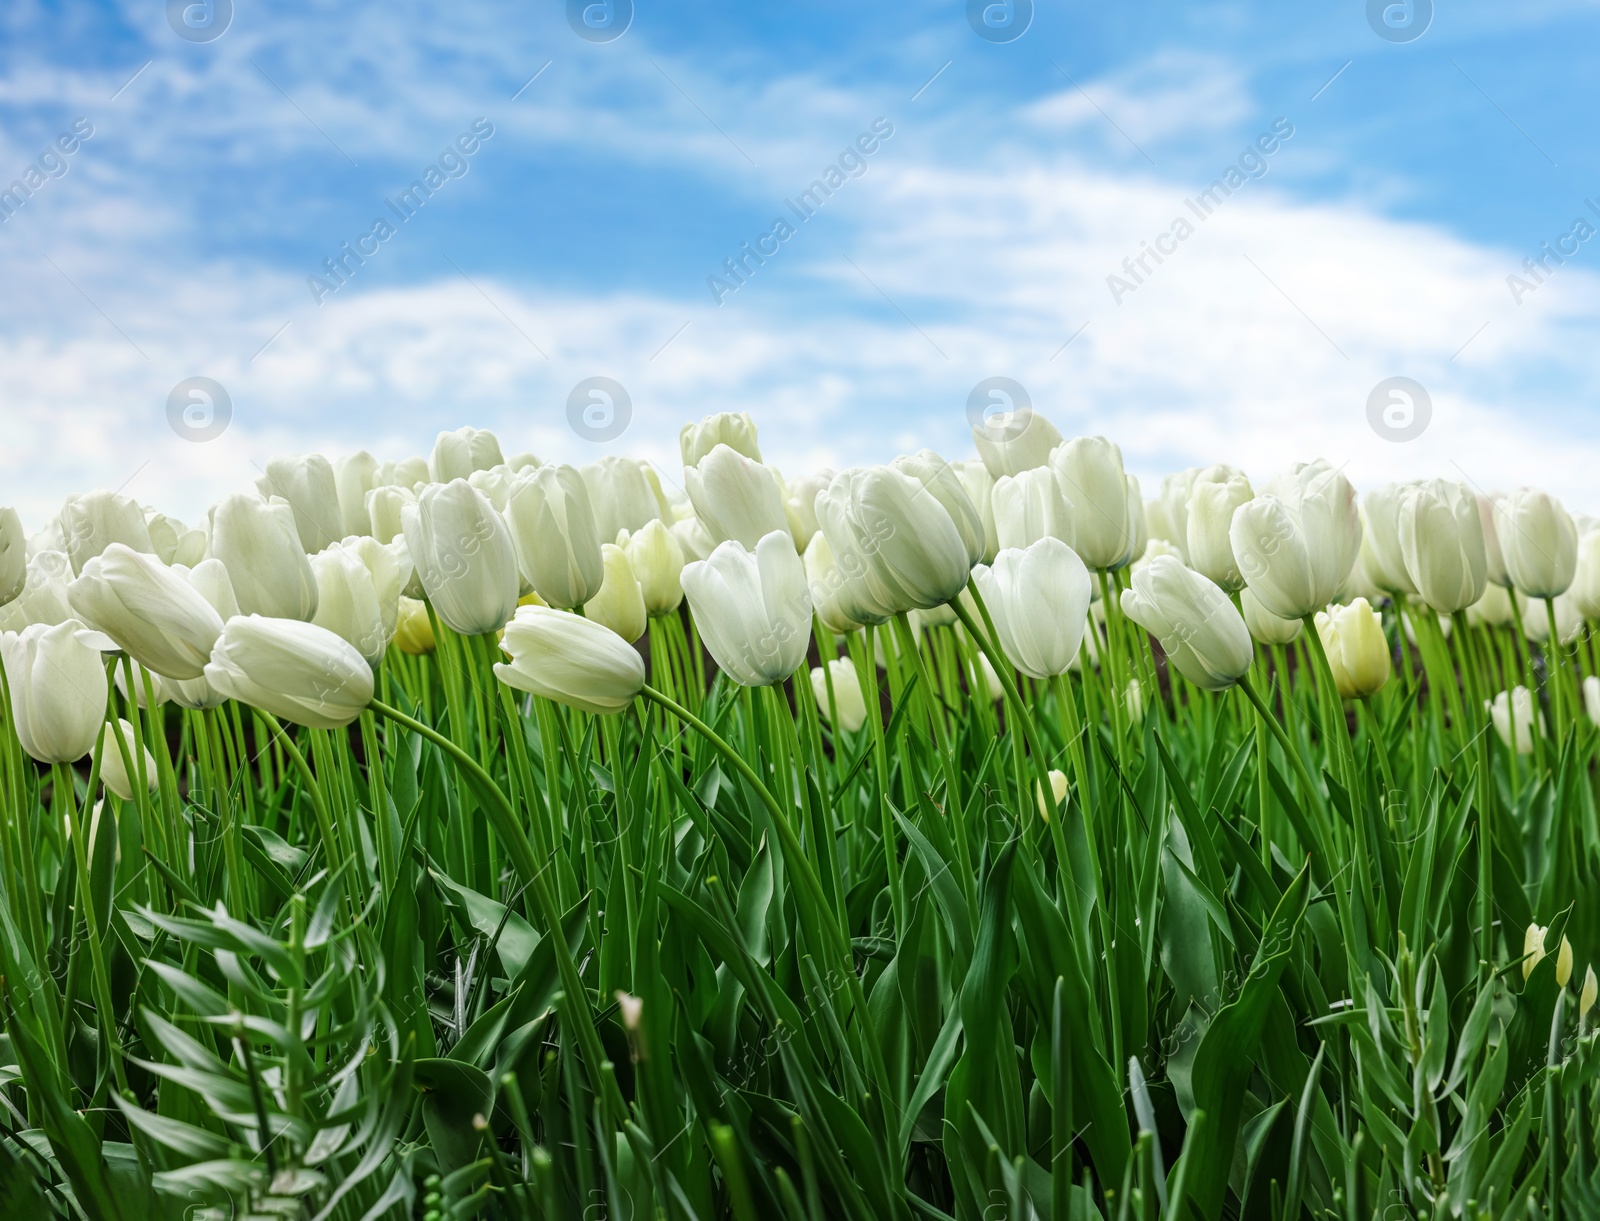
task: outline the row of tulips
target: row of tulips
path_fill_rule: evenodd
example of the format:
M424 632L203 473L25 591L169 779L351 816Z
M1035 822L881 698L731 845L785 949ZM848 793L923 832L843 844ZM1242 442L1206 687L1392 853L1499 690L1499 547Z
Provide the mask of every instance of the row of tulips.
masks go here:
M927 450L881 465L787 479L763 460L750 417L717 414L682 429L683 493L648 464L611 456L582 469L504 454L488 431L441 433L429 459L282 457L193 528L111 491L75 496L36 534L0 511L4 1015L0 1179L60 1216L262 1215L963 1217L1551 1215L1600 1204L1592 1026L1600 936L1600 832L1592 757L1600 734L1600 526L1535 489L1492 497L1443 479L1357 492L1324 461L1299 466L1262 486L1225 464L1170 475L1150 501L1105 437L1063 438L1044 416L1024 411L974 429L978 458L952 463Z

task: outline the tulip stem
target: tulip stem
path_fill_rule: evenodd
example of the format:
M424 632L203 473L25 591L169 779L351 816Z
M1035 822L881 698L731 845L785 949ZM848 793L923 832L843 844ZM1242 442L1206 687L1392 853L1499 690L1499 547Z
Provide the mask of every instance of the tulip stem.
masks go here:
M1544 599L1549 627L1546 650L1547 675L1546 680L1550 690L1552 721L1558 747L1564 737L1566 728L1564 683L1562 676L1562 651L1553 597Z
M868 624L862 628L862 646L851 650L866 706L867 721L872 742L873 760L886 869L896 936L902 935L906 927L903 909L896 835L894 829L882 711L875 665L874 625Z
M343 863L343 857L328 809L315 775L305 757L277 719L270 713L257 708L256 713L262 718L269 730L283 745L304 781L319 831L327 850L330 869L335 869Z
M1239 685L1261 716L1269 731L1273 733L1317 813L1319 819L1311 825L1314 831L1322 831L1327 815L1324 796L1313 780L1300 754L1294 747L1282 725L1265 703L1247 676L1240 678ZM1327 850L1326 844L1319 844L1319 850L1326 858Z

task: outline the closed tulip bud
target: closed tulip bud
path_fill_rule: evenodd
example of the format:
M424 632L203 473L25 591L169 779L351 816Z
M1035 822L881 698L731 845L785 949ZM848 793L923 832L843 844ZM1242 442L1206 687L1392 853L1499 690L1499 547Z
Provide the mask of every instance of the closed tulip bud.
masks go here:
M895 469L918 480L929 494L942 506L966 546L968 571L983 558L985 537L982 519L966 492L956 468L932 450L926 448L897 458L890 465Z
M1489 582L1481 599L1467 610L1468 623L1478 626L1503 627L1513 622L1513 606L1510 593L1505 586Z
M403 653L413 656L431 654L435 649L436 643L426 604L418 599L401 596L398 606L398 613L394 644Z
M1479 493L1476 498L1485 541L1487 572L1488 581L1493 585L1509 587L1511 583L1506 568L1503 551L1499 538L1495 507L1498 498Z
M416 504L416 495L408 489L392 486L378 486L367 494L366 509L371 528L369 532L379 543L389 543L403 535L402 510L406 504Z
M1252 641L1238 610L1217 584L1173 559L1161 556L1132 576L1132 588L1121 592L1121 608L1126 616L1159 640L1170 664L1192 682L1207 690L1220 691L1236 683L1248 670L1253 657Z
M414 456L392 462L386 462L380 465L375 486L394 486L414 493L419 486L430 482L430 471L428 459L420 456Z
M74 576L80 572L87 561L105 550L111 543L120 542L136 551L153 554L155 550L142 509L132 497L104 490L68 497L59 516L64 548L69 558Z
M585 616L608 627L626 641L632 643L645 633L647 622L646 610L641 590L626 551L614 544L604 544L601 549L604 575L599 592L583 606Z
M26 626L36 623L50 626L75 617L68 599L68 590L73 577L69 559L63 551L47 551L36 552L27 562L22 592L15 599L0 607L0 630L20 632Z
M834 472L830 470L822 470L801 477L788 485L785 501L785 509L791 532L794 537L797 551L803 553L818 529L815 507L816 494L831 482Z
M105 740L101 748L100 776L106 787L123 801L133 801L141 752L143 756L146 791L153 793L158 789L158 776L154 756L135 735L132 725L126 720L120 718L106 722ZM134 771L130 775L128 763L133 765ZM128 757L127 763L123 757L125 749Z
M857 733L865 723L867 711L857 671L848 658L836 658L828 661L825 667L813 667L809 674L814 696L824 719L849 733Z
M1504 691L1497 694L1491 703L1485 703L1496 731L1503 744L1523 755L1532 753L1534 742L1534 722L1536 711L1533 699L1526 687L1517 685L1510 694ZM1539 722L1542 732L1543 716L1539 713Z
M395 616L398 612L399 572L394 570L381 596L372 572L353 548L334 546L312 557L311 563L318 585L318 608L312 623L329 630L356 648L369 665L375 667L382 661L395 620L385 613L384 600L393 604Z
M370 493L377 485L379 470L377 461L369 452L362 451L339 459L334 468L336 491L342 519L342 537L372 534L372 524L367 508L367 500Z
M684 468L685 486L696 513L712 536L719 541L733 540L752 550L759 540L775 530L790 531L778 483L770 469L728 446L718 444L697 465Z
M1190 467L1164 476L1158 496L1146 502L1146 512L1150 535L1167 541L1178 549L1180 558L1185 564L1189 563L1187 535L1188 507L1194 485L1202 470L1198 467Z
M344 536L343 517L333 467L327 458L318 454L274 458L268 461L263 496L280 498L288 503L292 511L298 536L306 554L315 554Z
M1419 595L1437 614L1448 615L1477 603L1487 585L1487 564L1481 521L1474 496L1464 485L1436 479L1413 486L1400 502L1398 527L1400 548L1408 576Z
M84 626L74 619L53 625L32 624L19 633L0 634L0 653L11 695L12 726L24 750L34 759L46 763L70 763L92 752L105 714L109 691L100 651L77 638Z
M696 466L720 443L759 464L762 460L757 440L757 428L749 413L724 412L705 416L698 424L690 423L684 425L680 432L680 448L683 466L687 468Z
M639 531L626 536L625 550L642 595L646 612L651 618L673 613L682 602L681 573L685 563L683 551L675 535L661 520L654 520L645 524Z
M166 567L155 556L137 552L116 542L86 563L81 574L68 589L68 599L80 620L110 637L118 647L155 673L175 679L201 678L214 644L223 627L223 619L207 598L188 581L186 570Z
M1567 592L1579 614L1586 619L1600 619L1600 531L1590 531L1580 534L1574 580ZM3 601L3 578L0 578L0 601ZM0 568L5 562L0 557ZM0 525L0 536L4 526Z
M987 655L981 653L977 656L983 682L983 690L991 704L999 703L1004 695L1004 687L999 677Z
M1585 708L1589 717L1596 725L1600 725L1600 677L1588 676L1583 681L1583 693Z
M1297 468L1277 484L1278 492L1259 497L1236 508L1229 533L1241 573L1266 610L1282 618L1303 618L1326 605L1344 582L1356 560L1363 534L1353 487L1344 476L1320 461Z
M817 510L821 531L827 538L856 608L882 619L899 612L930 608L951 600L965 587L971 572L969 537L975 549L981 546L981 523L965 522L969 535L964 535L941 500L918 478L893 467L883 466L842 471L818 497ZM967 501L966 512L977 517Z
M646 675L643 661L636 650L608 627L572 613L539 606L522 606L508 625L500 645L511 661L494 665L495 673L507 685L589 713L610 714L625 709L643 688Z
M1382 688L1390 678L1392 665L1389 647L1379 616L1364 599L1359 598L1347 606L1332 606L1329 610L1317 613L1315 622L1337 690L1342 698L1366 698Z
M1525 931L1522 966L1524 979L1527 980L1535 966L1546 956L1544 941L1549 926L1540 926L1531 922Z
M1119 446L1103 437L1077 437L1056 448L1050 455L1050 463L1062 480L1063 490L1072 503L1073 533L1071 544L1088 567L1103 570L1116 568L1130 561L1130 495Z
M1577 530L1574 521L1556 498L1538 489L1521 489L1496 502L1496 527L1510 583L1528 598L1553 598L1565 592L1573 582L1577 561Z
M406 544L425 592L440 620L461 635L481 635L499 630L516 610L521 584L509 528L487 499L463 479L446 484L432 484L425 488L415 505L404 506L402 514Z
M335 729L352 723L372 700L374 689L372 668L353 645L325 627L297 620L241 615L228 620L214 647L204 675L215 691L289 722L313 728Z
M1270 613L1262 605L1252 590L1247 587L1241 593L1240 598L1243 619L1252 637L1260 644L1271 646L1286 646L1298 637L1304 621L1284 619Z
M1138 479L1129 474L1126 478L1127 497L1126 502L1126 530L1125 543L1120 559L1115 567L1122 568L1139 559L1145 551L1149 536L1144 510L1144 504Z
M146 524L152 543L153 553L164 566L176 563L193 564L203 553L206 542L203 531L192 531L179 520L159 512L146 510ZM180 559L180 547L184 554Z
M433 483L445 484L458 479L465 480L475 471L488 469L502 464L504 460L499 442L492 432L465 426L450 432L439 432L428 463L429 477Z
M507 465L501 465L490 469L474 471L467 480L470 485L484 494L496 511L501 513L505 512L515 475Z
M856 630L868 622L881 623L888 615L878 613L876 608L863 608L855 602L851 587L838 565L826 535L819 531L808 545L802 559L814 609L824 625L833 633L842 634ZM867 615L865 619L856 618L857 613Z
M740 685L750 687L772 685L789 677L802 664L809 641L812 606L804 569L786 531L776 530L761 539L753 553L734 541L720 543L709 560L686 565L680 578L702 638L720 668Z
M599 535L588 488L580 472L571 466L551 464L518 474L508 498L506 516L522 576L547 604L564 610L582 605L598 594L604 576Z
M1072 546L1074 524L1073 504L1054 465L1046 465L996 480L992 495L995 530L999 549L1024 549L1043 538L1051 537Z
M609 455L579 469L588 490L599 540L613 542L620 530L636 531L648 521L662 517L659 500L639 462L616 455Z
M26 541L20 518L14 508L0 509L0 607L9 604L21 594L25 586L27 571L27 558Z
M1413 483L1384 485L1366 494L1360 504L1364 527L1361 554L1369 575L1387 595L1418 593L1405 561L1400 539L1400 517L1402 501L1419 485Z
M1239 591L1245 584L1233 552L1230 530L1235 511L1255 496L1248 480L1243 474L1234 474L1223 480L1196 479L1186 509L1188 559L1190 566L1229 592Z
M1125 706L1130 722L1135 725L1142 724L1145 712L1145 703L1142 688L1138 678L1130 678L1125 694Z
M1066 798L1068 790L1068 781L1066 775L1060 769L1051 769L1047 774L1051 791L1047 797L1042 787L1036 783L1035 787L1040 813L1045 822L1049 822L1053 814Z
M686 562L707 559L717 544L698 517L692 516L674 521L669 528L678 541Z
M1011 664L1029 677L1042 680L1065 673L1079 652L1091 598L1091 581L1084 563L1072 549L1056 538L1045 538L1024 550L1002 549L992 567L978 566L973 575L992 618L997 641Z
M975 445L984 464L996 480L1044 465L1048 461L1053 450L1062 443L1061 433L1043 415L1026 406L1007 412L989 416L980 424L971 428Z
M270 504L247 494L233 494L214 507L212 522L212 554L225 564L242 614L308 620L316 613L317 584L298 533L292 509L287 504Z
M1600 983L1597 979L1593 966L1589 965L1586 971L1580 994L1579 1005L1579 1012L1580 1020L1585 1019L1593 1008L1597 998L1600 994Z
M981 460L967 460L953 465L968 497L978 514L984 530L984 546L982 562L992 562L1000 548L994 511L993 494L996 480Z

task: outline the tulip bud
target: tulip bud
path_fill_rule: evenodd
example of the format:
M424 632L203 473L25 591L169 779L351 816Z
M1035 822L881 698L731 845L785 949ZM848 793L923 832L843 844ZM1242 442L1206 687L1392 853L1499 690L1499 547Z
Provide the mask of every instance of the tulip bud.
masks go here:
M680 448L683 466L687 468L696 466L720 443L758 464L762 461L757 439L757 427L749 414L728 412L707 415L698 424L686 423L680 431Z
M1530 754L1533 749L1534 718L1536 710L1533 699L1525 686L1517 685L1509 696L1505 691L1498 693L1492 703L1486 703L1497 734L1508 748L1513 746L1513 731L1515 743L1514 748L1518 754ZM1539 723L1542 732L1543 718L1540 712Z
M25 586L27 571L26 541L20 518L14 508L0 509L0 607L9 604L21 594Z
M686 561L708 559L716 544L698 517L692 516L674 521L669 528L678 541Z
M1028 407L1022 407L1009 412L990 415L972 429L975 445L984 464L995 480L1044 465L1049 459L1052 451L1062 443L1061 433L1044 416Z
M1487 578L1490 584L1505 587L1511 583L1506 570L1502 547L1499 539L1495 508L1497 497L1481 493L1476 494L1476 499L1485 542Z
M1158 496L1146 502L1146 514L1151 535L1169 542L1178 549L1179 557L1185 564L1189 563L1187 536L1188 504L1202 468L1190 467L1164 476Z
M314 615L317 603L317 586L297 529L292 509L288 505L267 503L247 494L234 494L213 508L212 553L225 564L242 614L308 620Z
M31 624L19 634L8 632L0 636L0 652L11 694L12 726L24 750L32 758L44 763L72 762L92 752L104 717L109 693L107 679L99 650L77 639L84 626L73 618L53 625Z
M132 725L126 720L119 718L105 723L105 740L101 748L100 777L107 788L124 801L132 801L137 782L140 751L143 755L146 790L152 793L158 789L158 775L154 756L135 735ZM136 770L130 775L123 757L123 749L127 750L128 760ZM120 737L123 746L119 749L118 742Z
M418 599L403 596L399 599L397 623L394 639L394 645L407 655L418 656L433 653L436 643L426 604Z
M425 484L430 481L430 472L428 460L420 456L413 456L409 458L381 464L379 468L375 487L391 486L415 493L419 485Z
M1170 664L1191 681L1207 690L1220 691L1236 683L1248 670L1253 657L1252 641L1238 610L1216 583L1169 557L1159 557L1132 576L1132 588L1121 592L1121 607L1124 614L1159 640Z
M1600 619L1600 529L1580 533L1574 580L1567 593L1580 616L1585 619ZM3 580L0 580L0 595L3 595ZM4 559L0 558L0 567Z
M522 577L548 605L564 609L582 605L597 595L604 577L599 536L587 486L580 472L571 466L551 464L518 474L508 498L506 517Z
M1400 539L1400 516L1402 500L1419 485L1392 483L1375 489L1365 495L1359 504L1364 526L1361 554L1368 572L1379 588L1389 595L1417 593L1417 589L1406 565Z
M1594 1006L1597 998L1600 994L1600 983L1597 979L1593 966L1588 965L1580 993L1579 1006L1580 1021L1586 1018Z
M429 477L433 483L446 484L458 479L465 480L475 471L489 469L504 463L499 441L492 432L465 426L450 432L439 432L428 463Z
M973 574L991 616L998 643L1013 667L1034 679L1045 679L1065 673L1080 650L1090 602L1091 581L1084 563L1072 549L1058 539L1046 537L1024 550L1002 549L993 567L979 566Z
M1192 567L1227 591L1239 591L1245 584L1235 558L1229 531L1236 508L1253 499L1254 494L1248 479L1240 473L1220 480L1205 477L1213 468L1209 468L1195 482L1186 508L1188 560Z
M1044 537L1053 537L1071 547L1074 527L1073 504L1055 467L1047 465L995 480L992 496L993 512L998 549L1025 549Z
M1558 987L1565 988L1570 980L1573 968L1573 950L1567 938L1563 936L1557 955L1556 976Z
M1461 484L1435 479L1412 486L1401 499L1398 518L1399 545L1408 577L1421 598L1437 613L1448 616L1473 604L1482 596L1487 583L1487 563L1481 522L1474 495Z
M461 478L447 484L431 484L423 490L416 505L403 506L402 519L407 547L429 600L442 622L462 635L483 635L500 629L516 610L520 587L515 552L507 525L484 496Z
M1077 437L1056 448L1050 455L1050 463L1060 476L1064 491L1072 505L1073 536L1070 543L1088 567L1103 570L1116 568L1130 561L1130 495L1119 446L1103 437Z
M372 669L356 648L327 628L297 620L241 615L228 620L216 643L204 675L215 691L293 723L314 728L335 729L350 724L371 701L374 689Z
M993 495L996 480L981 460L969 460L953 464L964 490L979 516L984 532L984 548L981 560L987 563L992 561L1000 549L994 512Z
M1054 811L1058 809L1067 796L1068 788L1068 779L1060 769L1051 769L1047 774L1051 789L1048 801L1041 785L1035 784L1036 794L1041 817L1045 822L1049 822Z
M20 632L24 627L34 623L53 625L75 617L66 594L74 575L65 552L44 550L37 553L28 560L22 592L13 600L0 608L0 630Z
M1139 480L1134 475L1126 475L1126 530L1124 546L1116 568L1125 567L1142 556L1146 548L1149 537Z
M686 564L680 578L701 636L719 667L741 686L767 686L784 681L803 663L809 641L812 606L803 566L786 531L775 530L761 539L753 553L733 540L719 544L709 560Z
M369 665L376 668L381 662L397 617L401 581L398 567L387 568L384 586L381 591L372 571L353 547L334 546L312 557L311 563L318 585L318 609L311 622L332 632L356 648ZM388 552L377 544L381 556Z
M1496 502L1496 527L1510 583L1528 598L1552 598L1565 592L1573 582L1577 561L1577 532L1575 523L1557 499L1538 489L1521 489Z
M88 560L98 555L113 542L120 542L136 551L154 554L154 548L143 511L132 497L102 490L68 497L59 516L64 548L70 560L73 574L77 575Z
M1146 566L1157 557L1164 556L1183 562L1183 554L1177 546L1164 538L1152 536L1148 539L1143 554L1134 561L1131 570L1136 571Z
M648 521L662 516L659 499L639 462L616 455L609 455L579 469L588 491L599 541L613 542L620 530L637 531Z
M627 536L625 550L641 592L647 614L655 618L674 612L682 602L681 573L685 563L683 551L672 531L659 519L647 523L638 531Z
M785 500L785 510L798 552L803 552L818 529L815 507L816 494L831 482L834 473L831 469L824 469L801 477L788 485Z
M1004 687L992 664L986 654L978 653L978 662L984 684L984 689L991 704L998 703L1004 698Z
M1344 476L1320 461L1297 468L1277 484L1278 493L1264 495L1236 508L1229 533L1240 572L1265 609L1281 618L1303 618L1326 605L1348 576L1356 560L1363 535L1353 488Z
M379 470L377 461L369 452L362 451L339 459L334 468L336 491L342 519L342 537L372 534L372 523L366 506L369 493L377 486Z
M193 680L201 677L216 639L223 629L223 619L209 601L188 582L186 570L165 567L154 555L137 552L118 542L85 564L81 574L68 588L68 600L83 623L104 633L142 665L165 677Z
M1514 595L1522 618L1524 635L1527 640L1541 644L1548 640L1550 633L1549 609L1541 602L1535 602L1516 591ZM1569 593L1552 598L1559 641L1564 646L1570 646L1582 635L1584 622Z
M753 549L759 540L775 530L790 531L778 484L770 469L726 445L718 444L697 465L684 468L685 487L698 517L717 541L735 540L747 549Z
M512 660L494 665L495 674L508 685L589 713L608 714L624 710L645 685L645 665L636 650L605 626L572 613L536 606L522 606L507 625L501 646Z
M1588 676L1583 679L1583 694L1586 712L1589 717L1596 725L1600 725L1600 677Z
M933 451L925 448L912 455L904 455L895 459L891 464L894 469L918 480L926 490L943 508L966 546L968 571L981 560L984 551L985 539L982 519L966 493L955 467Z
M604 575L599 591L584 607L585 616L608 627L626 641L632 643L645 633L647 622L645 605L639 583L635 577L626 551L612 543L601 547Z
M878 614L875 608L863 608L855 602L850 586L836 561L826 535L819 531L812 539L803 556L803 563L814 608L821 621L831 632L842 634L857 630L865 622L878 623L888 616ZM857 619L856 614L866 615L866 619Z
M333 468L327 458L319 454L279 457L269 460L262 488L263 498L278 497L287 502L292 512L298 537L305 552L313 555L344 536L343 519Z
M189 566L203 557L208 541L203 530L192 530L179 520L158 512L146 510L146 523L150 536L154 555L165 565L179 563Z
M828 660L825 667L814 667L810 672L811 687L823 718L831 724L835 723L834 711L837 710L837 727L851 734L858 732L866 722L867 710L857 672L852 662L845 657ZM832 699L828 692L831 679Z
M1513 606L1510 594L1505 586L1491 582L1487 584L1482 598L1467 610L1468 622L1477 626L1504 627L1513 621Z
M1142 724L1145 712L1145 704L1141 684L1137 678L1130 678L1125 694L1125 708L1131 724L1137 725Z
M1317 612L1315 622L1337 690L1342 698L1366 698L1382 688L1391 675L1391 655L1380 617L1362 597L1347 606L1334 605L1327 611Z
M1547 955L1546 939L1549 926L1539 926L1532 922L1525 931L1523 971L1525 981L1533 970ZM1573 962L1573 952L1567 939L1564 935L1557 954L1556 969L1556 981L1559 988L1565 988L1571 977Z
M1298 637L1303 625L1302 620L1287 620L1272 614L1263 607L1253 591L1247 587L1240 594L1243 619L1252 637L1262 645L1286 646Z

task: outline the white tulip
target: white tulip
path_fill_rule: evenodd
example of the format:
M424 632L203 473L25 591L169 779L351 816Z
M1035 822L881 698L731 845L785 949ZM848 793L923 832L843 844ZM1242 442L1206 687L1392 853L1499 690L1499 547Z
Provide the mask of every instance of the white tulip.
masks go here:
M0 649L11 697L11 724L24 750L33 759L46 763L70 763L92 752L107 710L109 689L100 651L77 639L84 626L74 619L53 625L32 624L19 633L0 634Z
M686 423L680 431L680 449L683 467L694 467L720 443L759 464L762 460L757 440L756 426L749 413L727 413L708 414L698 424Z
M856 668L848 658L837 658L827 661L825 670L822 666L811 668L810 677L812 689L823 718L833 724L836 709L838 727L851 734L859 731L866 722L867 710ZM830 702L829 687L831 680L832 698Z
M803 565L786 530L775 530L760 540L752 553L734 540L719 544L709 560L689 563L680 577L701 637L720 668L740 685L749 687L775 684L789 677L803 663L809 639L812 608Z
M1251 635L1256 641L1264 645L1287 645L1297 638L1302 630L1303 622L1298 619L1284 619L1272 614L1263 607L1253 591L1246 587L1240 594L1242 616Z
M981 549L981 526L968 500L964 511L970 515L965 535L940 499L920 479L895 468L882 466L842 471L817 498L818 520L849 591L852 619L860 612L879 622L895 613L936 606L953 598L966 586L971 570L969 538L975 550Z
M105 740L101 748L100 777L106 787L124 801L133 801L141 751L143 758L146 791L153 793L157 790L159 779L154 756L135 735L132 725L125 719L118 718L105 723ZM123 757L124 748L136 771L131 776ZM119 748L118 739L124 744Z
M115 543L86 563L80 576L68 587L68 599L81 621L107 635L143 666L167 678L192 680L201 677L216 639L223 629L223 617L187 578L187 570L166 567L155 557Z
M1072 505L1073 535L1070 544L1088 566L1102 571L1130 563L1133 532L1130 520L1130 490L1119 447L1104 437L1078 437L1057 447L1050 455L1050 464L1060 476L1063 488Z
M286 721L313 728L336 729L352 723L371 701L374 689L372 669L356 648L329 629L299 620L243 615L228 620L216 643L204 675L214 690Z
M392 629L392 619L387 623L373 574L353 548L334 546L312 557L311 563L318 585L318 609L311 623L332 632L356 648L368 664L375 668L382 660ZM392 595L397 615L399 588L396 582L392 587Z
M685 562L684 554L676 536L661 520L648 522L638 531L626 536L624 547L638 583L648 615L657 617L675 612L683 599L681 575Z
M1600 531L1590 531L1580 535L1573 583L1567 592L1579 614L1586 619L1600 619Z
M67 597L73 575L69 559L64 552L44 550L34 554L27 562L22 592L15 599L0 607L0 630L20 632L24 627L34 623L53 625L75 617Z
M815 507L816 494L831 482L834 474L832 470L825 469L801 477L788 485L785 501L785 509L791 532L794 537L797 551L803 553L818 529Z
M1513 729L1515 736L1515 749L1518 754L1530 754L1533 749L1536 708L1532 697L1526 687L1518 684L1509 695L1504 691L1499 692L1491 703L1486 703L1496 732L1502 742L1508 747L1513 746ZM1538 717L1542 733L1544 721L1541 712Z
M389 543L403 534L402 511L406 504L416 504L416 494L405 488L385 485L376 487L369 492L366 499L366 510L370 524L370 533L379 543Z
M1252 639L1237 609L1217 584L1169 557L1160 557L1132 576L1132 588L1121 592L1122 613L1158 639L1170 663L1189 680L1207 690L1220 691L1236 683L1248 670L1253 657Z
M402 519L406 544L421 583L435 612L446 625L462 635L481 635L500 630L515 611L521 589L515 551L507 525L487 499L463 478L444 484L429 484L414 505L403 506Z
M502 464L504 460L498 440L492 432L464 426L451 432L439 432L428 463L429 479L434 483L445 484L458 479L465 480L475 471L488 469Z
M1230 474L1225 478L1205 478L1212 472L1222 473L1219 468L1208 468L1194 483L1185 509L1187 560L1192 567L1227 591L1238 591L1245 585L1233 552L1230 530L1235 511L1253 498L1254 494L1248 479L1242 474Z
M1050 464L995 480L992 494L993 514L998 549L1023 549L1047 536L1072 546L1074 525L1073 504L1056 469Z
M671 532L678 541L686 561L701 560L707 559L717 544L698 517L692 516L685 518L679 518L670 525Z
M301 547L308 554L315 554L344 536L344 521L332 464L321 454L275 457L267 463L264 496L281 498L290 505Z
M62 546L69 558L74 576L81 571L84 564L114 542L120 542L134 550L153 554L155 550L142 509L132 497L102 490L68 497L58 518L63 540Z
M627 642L603 625L569 612L531 605L521 607L506 628L501 647L512 660L494 665L495 674L508 685L589 713L608 714L626 709L645 684L646 671L641 657Z
M636 531L648 521L663 516L657 494L639 462L616 455L609 455L579 469L588 491L599 540L613 542L620 530Z
M1277 492L1258 497L1236 509L1229 532L1240 571L1267 610L1281 618L1303 618L1326 605L1346 580L1356 560L1363 535L1354 490L1343 475L1320 461L1299 467L1277 483Z
M225 564L242 614L309 620L316 612L317 586L289 505L271 504L248 494L233 494L214 507L212 518L212 554Z
M645 634L647 624L646 609L640 585L634 574L627 552L614 544L603 544L602 549L603 580L597 593L584 607L585 616L608 627L629 644Z
M1436 479L1414 485L1400 500L1398 526L1399 542L1405 569L1413 587L1436 613L1447 616L1474 604L1481 598L1487 583L1487 558L1476 498L1464 485Z
M368 496L378 484L379 467L376 459L365 450L339 459L335 466L335 485L342 518L342 536L366 535L372 533L372 525L367 506Z
M1380 617L1365 600L1359 598L1347 606L1334 606L1316 615L1315 622L1336 688L1342 698L1366 698L1382 688L1391 676L1391 655Z
M994 625L997 642L1013 666L1033 679L1046 679L1065 673L1079 653L1090 603L1091 580L1083 561L1069 546L1054 538L1044 538L1025 550L1002 549L992 567L979 566L973 573Z
M1540 490L1524 488L1496 502L1496 529L1510 583L1529 598L1552 598L1566 591L1574 579L1577 560L1577 530L1574 521L1556 498Z
M1019 408L1013 411L989 416L979 425L972 428L975 445L984 464L996 480L1003 476L1013 476L1044 464L1062 440L1061 434L1043 415L1029 408Z
M587 485L579 471L571 466L551 464L518 474L508 498L506 518L515 547L521 576L547 604L564 610L579 606L596 596L604 578L599 535Z
M0 607L9 604L21 594L26 582L28 557L26 540L19 515L13 508L0 509Z
M684 477L686 489L698 517L717 541L735 540L748 549L754 548L759 540L776 529L789 533L789 525L778 483L769 468L724 444L718 444L696 465L685 468Z

